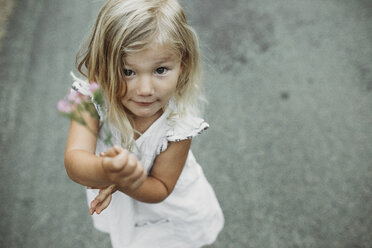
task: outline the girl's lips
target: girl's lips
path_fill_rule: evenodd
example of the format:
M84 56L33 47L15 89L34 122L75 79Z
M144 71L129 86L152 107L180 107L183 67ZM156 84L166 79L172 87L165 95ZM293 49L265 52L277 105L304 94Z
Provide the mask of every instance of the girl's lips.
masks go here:
M145 107L148 106L152 105L154 102L140 102L134 101L137 105Z

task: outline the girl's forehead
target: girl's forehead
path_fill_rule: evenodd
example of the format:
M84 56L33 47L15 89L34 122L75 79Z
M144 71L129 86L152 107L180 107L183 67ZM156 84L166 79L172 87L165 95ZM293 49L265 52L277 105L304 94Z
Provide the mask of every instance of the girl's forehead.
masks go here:
M171 46L166 44L159 44L155 43L147 46L143 49L139 51L130 53L125 56L124 60L126 65L133 65L142 64L145 62L158 63L170 61L177 61L179 60L179 56Z

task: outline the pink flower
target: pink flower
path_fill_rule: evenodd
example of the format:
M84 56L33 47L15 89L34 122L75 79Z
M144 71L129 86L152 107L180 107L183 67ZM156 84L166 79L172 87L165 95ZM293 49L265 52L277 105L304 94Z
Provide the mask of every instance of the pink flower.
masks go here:
M89 88L92 93L93 93L99 89L101 87L97 84L99 83L94 82L91 82Z
M85 95L81 95L81 100L85 102L88 102L90 98L89 96Z
M67 99L71 102L75 102L73 103L80 104L81 102L81 94L75 91L72 91L67 95Z
M68 101L64 100L60 100L59 102L58 100L57 107L58 111L64 113L69 113L67 114L71 113L72 109L71 105Z
M71 91L70 92L67 96L67 99L72 102L77 98L79 97L79 93L73 90Z

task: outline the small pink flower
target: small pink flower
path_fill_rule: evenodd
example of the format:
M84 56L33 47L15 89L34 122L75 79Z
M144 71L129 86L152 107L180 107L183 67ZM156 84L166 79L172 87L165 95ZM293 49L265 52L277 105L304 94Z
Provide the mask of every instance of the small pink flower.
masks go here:
M86 95L81 95L81 97L82 101L86 102L89 101L90 97Z
M92 93L93 93L99 89L101 87L97 84L99 83L94 82L91 82L89 88Z
M80 97L79 97L74 99L74 104L75 102L78 106L82 101Z
M83 96L79 93L75 91L71 91L67 96L67 99L71 102L78 104L80 104L82 102L82 98ZM83 100L85 100L84 97Z
M69 102L65 100L60 100L59 102L58 100L57 107L58 111L64 113L69 113L67 114L71 113L72 109L72 108Z
M73 90L67 95L67 99L72 102L74 102L78 97L79 99L79 93Z

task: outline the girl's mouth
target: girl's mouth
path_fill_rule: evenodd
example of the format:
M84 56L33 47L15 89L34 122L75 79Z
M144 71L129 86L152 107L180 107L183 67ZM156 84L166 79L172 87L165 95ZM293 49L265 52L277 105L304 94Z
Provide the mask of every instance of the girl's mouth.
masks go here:
M141 102L133 101L138 105L144 107L152 105L154 102Z

